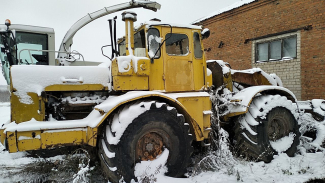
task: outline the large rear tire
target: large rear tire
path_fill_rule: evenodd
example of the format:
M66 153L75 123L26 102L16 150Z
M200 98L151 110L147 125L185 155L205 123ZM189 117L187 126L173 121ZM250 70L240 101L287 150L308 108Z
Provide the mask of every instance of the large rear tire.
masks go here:
M184 119L183 115L178 114L175 108L167 106L165 103L149 102L142 102L129 106L127 106L117 114L116 114L112 120L106 127L102 136L99 140L99 155L104 174L113 182L117 182L122 179L127 182L129 182L133 179L135 179L134 172L135 165L141 161L147 161L156 159L164 150L166 147L169 151L169 154L166 165L168 169L167 176L180 177L184 175L192 153L193 149L191 145L192 141L192 137L189 133L189 128ZM140 106L144 112L137 117L133 119L131 123L126 127L125 124L130 122L123 121L121 115L130 114L136 107L133 106ZM114 133L111 127L118 125L112 123L119 123L121 129L125 126L125 130L115 145L113 140L117 135L111 137ZM149 105L148 110L143 110L143 109Z
M283 96L277 95L263 95L253 99L253 101L247 113L239 117L235 125L235 134L234 139L235 153L241 157L249 160L269 162L273 159L273 155L284 152L291 157L296 153L300 135L298 123L294 115L295 113L295 108L290 100Z

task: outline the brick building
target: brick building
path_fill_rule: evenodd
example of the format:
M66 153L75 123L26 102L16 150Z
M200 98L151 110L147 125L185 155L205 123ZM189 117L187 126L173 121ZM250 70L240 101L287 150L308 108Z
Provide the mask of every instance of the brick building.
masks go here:
M295 93L298 99L303 100L318 98L325 98L325 0L242 0L233 6L227 9L196 21L195 24L202 25L211 30L211 36L204 41L207 59L214 59L223 60L230 63L233 69L248 69L254 67L258 67L269 73L275 73L283 80L283 85Z

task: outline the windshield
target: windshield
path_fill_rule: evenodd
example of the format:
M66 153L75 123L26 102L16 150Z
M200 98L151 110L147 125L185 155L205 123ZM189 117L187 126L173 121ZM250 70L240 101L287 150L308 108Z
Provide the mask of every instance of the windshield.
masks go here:
M45 34L40 34L21 32L17 32L16 34L17 50L18 48L17 56L20 61L20 64L27 64L27 65L31 64L44 65L48 65L48 52L43 52L39 50L48 50L48 42L47 35Z

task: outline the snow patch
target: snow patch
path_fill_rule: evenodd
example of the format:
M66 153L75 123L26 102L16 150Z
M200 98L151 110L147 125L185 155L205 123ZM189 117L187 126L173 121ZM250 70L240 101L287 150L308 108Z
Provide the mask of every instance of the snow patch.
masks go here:
M155 102L153 101L149 101L151 102L141 102L130 106L126 106L119 114L114 115L111 127L110 128L108 124L106 127L107 142L110 144L118 144L119 141L129 124L131 124L135 118L136 118L141 114L150 109L151 104Z
M311 100L313 107L313 111L323 116L325 116L325 100L321 99L315 99Z
M157 21L147 21L142 24L145 24L147 29L151 28L151 27L156 25L170 27L168 26L176 27L185 28L192 29L196 29L200 30L203 28L200 26L188 24L173 23L169 22L158 22L157 24Z
M134 12L128 11L124 16L125 19L131 19L136 20L136 17Z
M276 90L283 91L294 97L295 102L296 100L295 95L289 90L283 87L277 86L264 85L262 86L254 86L246 88L238 92L233 95L229 95L227 99L227 100L232 101L239 101L238 104L232 106L229 110L230 113L242 112L246 112L247 106L249 106L251 102L251 99L257 96L260 92L268 90ZM276 106L283 107L284 107L290 110L297 117L295 110L297 106L296 105L291 103L291 104L287 103L283 104L284 99L287 100L285 96L283 99L280 95L276 95L276 97L272 98L267 98L271 100L272 100L272 105L268 105L264 108L262 112L256 111L256 113L252 113L252 115L255 119L258 116L265 116L269 110ZM260 109L260 105L264 105L262 99L256 102L258 108Z
M282 107L287 108L297 119L298 115L296 109L297 106L295 105L289 100L284 96L276 95L264 95L259 97L254 100L254 104L257 108L257 110L250 110L250 111L252 114L253 118L255 118L260 117L265 119L269 111L276 107Z
M19 136L18 141L25 140L39 139L41 138L40 135L35 136L34 138L32 137L23 136Z
M210 110L206 110L208 111L203 111L203 114L206 115L212 115L214 113Z
M283 86L282 79L281 81L280 77L278 77L275 73L271 73L270 75L276 82L278 86Z
M75 97L71 98L71 96L65 97L67 98L62 98L62 102L64 103L75 104L86 104L90 103L99 104L105 101L107 97L106 96L94 95L90 95L92 96L79 97Z
M93 128L97 124L105 117L105 115L101 115L98 110L93 110L86 118L78 120L48 121L36 121L34 118L29 121L17 124L14 122L12 122L3 126L2 128L5 128L5 132L10 131L33 131L44 130L44 132L49 129L62 131L61 132L73 130L77 128L85 128L88 126Z
M204 28L201 33L202 35L209 31L211 31L207 28Z
M16 90L14 93L19 96L20 103L28 104L32 104L31 98L27 93L36 93L40 96L42 91L48 86L55 85L63 85L67 84L71 85L94 84L100 84L106 87L109 85L110 79L110 70L108 67L100 66L78 66L60 67L56 66L24 65L15 65L11 67L12 82L13 86Z
M110 152L107 147L105 142L103 138L101 143L103 147L105 153L108 158L114 158L115 157L115 153Z
M305 113L301 115L298 120L301 125L300 130L301 135L302 133L302 139L301 137L302 142L300 146L301 146L300 150L303 152L305 152L309 150L320 150L325 151L325 148L321 146L325 143L325 121L319 122L314 119L311 114L307 113ZM316 138L314 139L307 137L304 136L305 133L310 131L316 133Z
M138 65L138 61L141 60L150 60L146 57L137 57L133 55L130 55L126 56L121 56L117 57L118 69L120 73L123 73L128 72L133 66L134 72L135 73L137 73Z
M249 125L247 123L245 119L241 119L243 120L240 120L240 123L243 128L247 130L250 134L255 136L256 134L257 136L257 133L251 129ZM253 123L252 121L251 123Z
M282 138L275 141L270 141L270 143L273 149L279 153L284 152L290 148L294 140L294 137L297 135L293 133L289 133L289 136L286 136Z
M212 72L208 67L207 70L207 76L211 76Z
M167 149L165 149L157 158L152 161L141 161L141 162L136 164L134 174L138 179L141 183L145 178L149 178L152 179L158 175L163 176L164 176L164 173L166 173L168 169L167 168L165 165L167 161L169 154L169 150Z

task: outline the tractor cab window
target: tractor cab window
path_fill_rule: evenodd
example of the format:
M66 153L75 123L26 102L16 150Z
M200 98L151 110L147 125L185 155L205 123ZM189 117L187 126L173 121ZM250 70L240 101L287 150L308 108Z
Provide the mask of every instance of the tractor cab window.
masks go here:
M146 56L145 51L146 46L145 43L145 34L144 30L141 30L134 34L134 55L140 57L144 57ZM125 38L123 41L119 42L118 46L119 48L119 55L122 56L126 56L126 43Z
M144 57L146 56L145 49L146 48L145 41L145 32L143 28L142 30L141 30L134 34L134 55L140 57Z
M169 33L165 35L166 45L166 51L168 55L177 56L183 56L188 54L189 52L189 40L187 35L185 34Z
M18 49L17 53L17 57L19 60L20 64L31 65L29 64L44 65L48 65L49 62L48 57L48 52L44 52L40 50L48 50L48 42L47 35L45 34L39 34L22 32L18 32L16 33L16 37L17 49Z
M148 49L149 57L152 58L156 58L156 59L160 57L160 51L159 49L161 41L159 30L154 28L150 28L148 31L147 37L148 43Z
M122 56L126 56L126 50L125 39L118 44L119 51L119 55Z
M195 32L194 32L193 36L194 44L194 54L196 58L202 58L203 53L201 45L200 37L199 33Z

